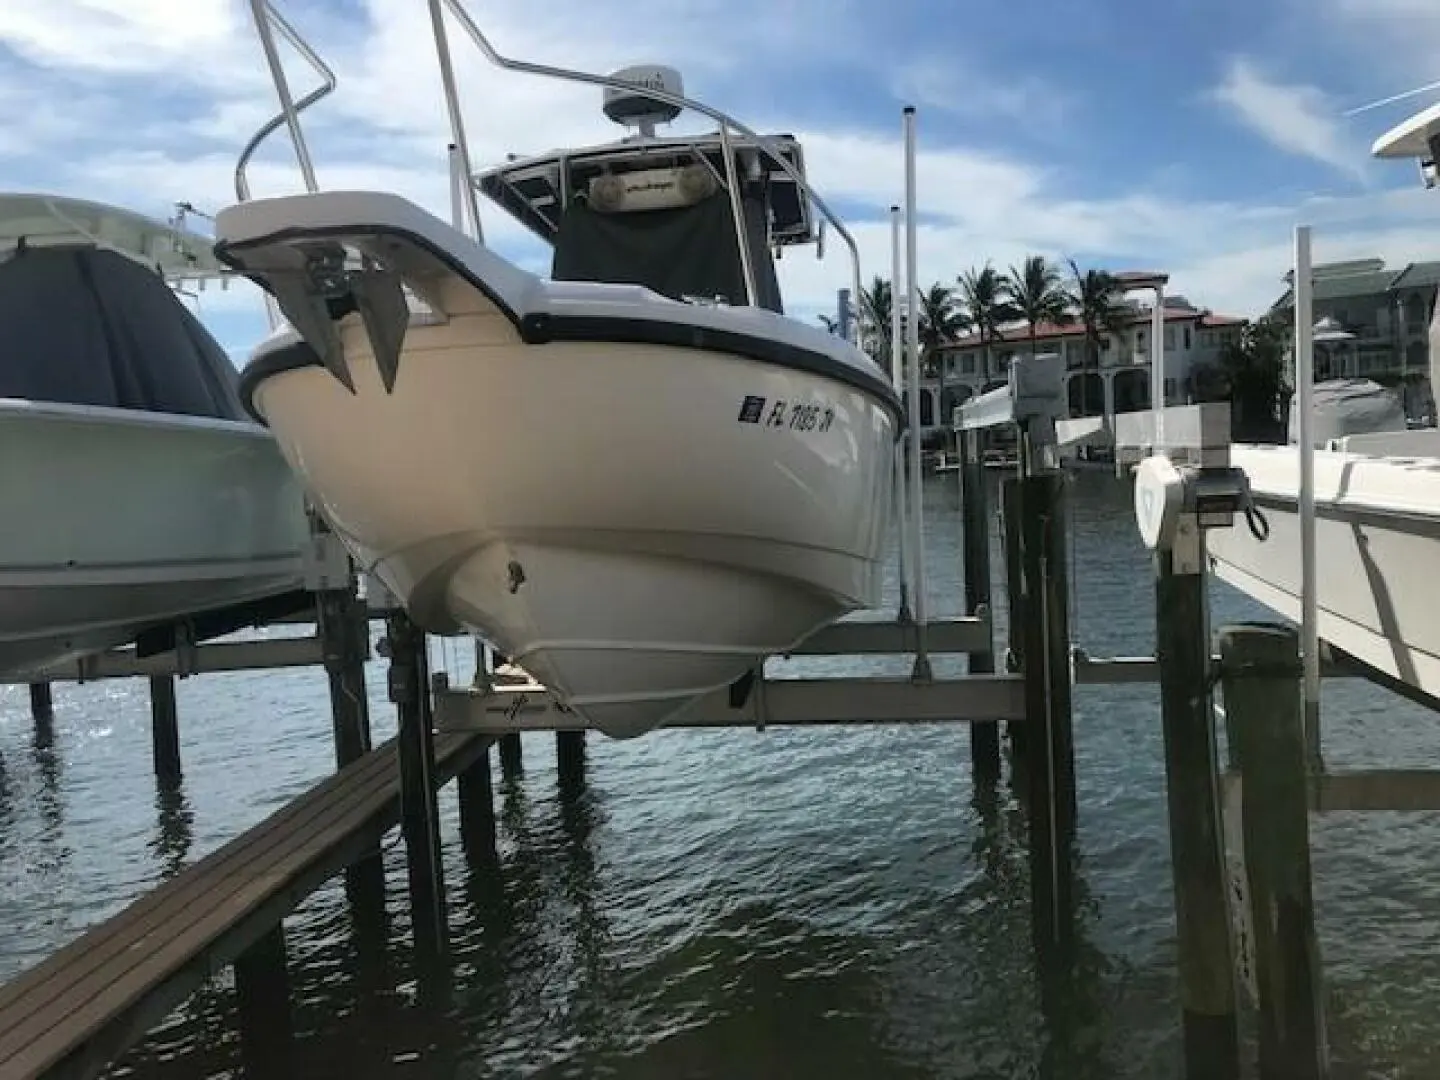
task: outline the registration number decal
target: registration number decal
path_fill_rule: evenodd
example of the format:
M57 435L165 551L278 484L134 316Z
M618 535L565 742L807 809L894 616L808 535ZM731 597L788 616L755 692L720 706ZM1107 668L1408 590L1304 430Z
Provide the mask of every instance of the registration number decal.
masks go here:
M804 400L767 399L761 396L747 395L741 402L737 422L769 428L780 428L793 431L822 433L829 430L835 418L835 407L823 402Z

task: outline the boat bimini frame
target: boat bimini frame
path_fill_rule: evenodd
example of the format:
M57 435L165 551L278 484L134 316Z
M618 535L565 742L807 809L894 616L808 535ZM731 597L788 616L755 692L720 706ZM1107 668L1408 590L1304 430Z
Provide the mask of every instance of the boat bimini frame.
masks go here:
M672 107L692 111L716 121L724 160L724 178L737 237L747 305L756 305L757 292L751 239L742 207L733 135L738 135L772 159L823 218L845 242L850 254L854 304L859 305L863 294L859 247L853 236L782 149L732 116L692 98L649 84L639 88L635 82L617 75L600 75L504 57L494 48L466 10L461 0L427 0L453 140L453 151L466 178L464 204L476 240L483 242L475 173L470 156L445 24L446 8L485 57L493 64L505 70L631 93L642 92L644 97ZM328 95L337 85L333 72L276 9L272 0L250 0L250 6L280 104L280 113L261 127L245 147L236 166L235 183L238 202L250 201L247 167L258 146L282 126L288 129L307 192L318 191L313 163L298 115ZM322 84L297 100L292 95L275 43L277 30L320 76ZM846 339L859 344L859 318L849 318L841 331ZM817 257L823 257L823 242L817 247Z

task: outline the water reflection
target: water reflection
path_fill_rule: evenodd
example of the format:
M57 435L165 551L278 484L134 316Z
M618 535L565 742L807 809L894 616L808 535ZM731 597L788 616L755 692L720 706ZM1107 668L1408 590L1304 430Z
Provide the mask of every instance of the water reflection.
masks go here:
M171 784L161 783L157 785L155 801L157 813L157 834L148 846L151 855L158 862L160 875L164 880L174 876L186 865L193 837L194 815L185 794L183 782Z
M36 778L35 801L40 827L37 834L38 864L34 869L43 875L58 873L66 862L69 852L66 838L65 803L62 787L64 778L63 761L50 723L36 723L32 740L32 755Z

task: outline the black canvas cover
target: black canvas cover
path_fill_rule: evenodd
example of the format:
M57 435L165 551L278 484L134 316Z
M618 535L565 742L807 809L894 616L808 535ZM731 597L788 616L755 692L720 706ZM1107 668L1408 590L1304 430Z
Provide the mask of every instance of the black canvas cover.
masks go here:
M722 296L734 306L745 303L744 279L729 196L719 191L690 207L609 213L594 210L580 200L573 200L562 214L555 241L552 278L561 280L640 284L670 298ZM744 201L756 282L756 306L782 313L779 285L766 239L765 206L760 199L748 198Z
M126 408L227 419L247 419L237 391L238 373L221 347L158 274L124 255L88 246L24 248L0 265L0 396L58 403Z

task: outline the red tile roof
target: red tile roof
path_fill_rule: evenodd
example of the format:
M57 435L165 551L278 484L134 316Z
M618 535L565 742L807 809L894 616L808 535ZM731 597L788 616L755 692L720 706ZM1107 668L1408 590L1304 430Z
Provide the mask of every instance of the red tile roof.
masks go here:
M1215 315L1211 313L1185 309L1166 309L1165 322L1195 321L1198 327L1213 328L1242 325L1246 320L1240 318ZM1059 339L1084 336L1084 325L1077 321L1069 324L1042 323L1037 326L1035 336L1036 340ZM1002 328L999 341L1006 343L1024 343L1030 340L1029 328L1023 325ZM946 342L941 348L965 348L982 344L979 333L972 333ZM1144 312L1131 317L1129 326L1148 325L1150 321L1150 312Z

